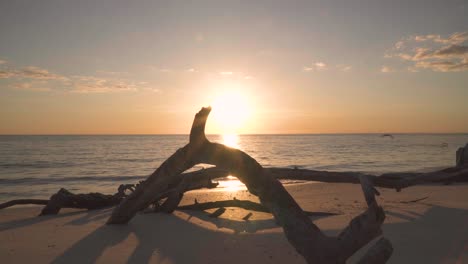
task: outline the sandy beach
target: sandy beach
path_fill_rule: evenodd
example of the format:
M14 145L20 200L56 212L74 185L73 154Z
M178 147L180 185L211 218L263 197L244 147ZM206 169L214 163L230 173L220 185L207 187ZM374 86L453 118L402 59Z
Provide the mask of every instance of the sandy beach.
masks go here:
M112 209L90 211L76 210L62 210L58 216L36 217L42 207L28 207L12 208L0 211L0 258L2 263L103 263L306 263L303 259L286 240L281 228L276 225L270 214L254 212L248 221L241 220L249 211L237 208L230 208L219 218L210 218L206 212L177 211L173 214L140 214L127 225L106 227L105 223ZM468 185L452 185L448 186L419 186L406 189L400 193L384 188L378 202L385 208L387 217L383 228L384 234L393 244L394 252L389 263L468 263ZM340 213L330 217L313 218L314 222L329 235L336 235L355 216L364 210L365 205L359 185L344 184L306 183L286 186L288 190L305 210ZM232 199L232 198L258 200L245 190L229 191L210 190L188 192L181 204L191 204L196 198L199 202ZM412 203L400 203L427 196L425 200ZM359 257L359 252L348 261L352 263Z

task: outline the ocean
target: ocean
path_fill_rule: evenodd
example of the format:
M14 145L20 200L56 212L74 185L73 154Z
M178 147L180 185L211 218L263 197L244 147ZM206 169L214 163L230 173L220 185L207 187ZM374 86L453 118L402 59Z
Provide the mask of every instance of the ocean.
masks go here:
M188 135L55 135L49 136L0 136L0 202L20 198L47 198L62 187L74 192L93 192L114 193L120 183L135 183L146 178L150 174L166 159L179 148L188 143ZM427 171L455 165L455 151L468 143L468 134L395 134L391 137L383 137L377 134L311 134L307 135L218 135L208 136L211 141L223 143L241 149L253 157L264 167L297 167L310 169L334 171L353 171L380 174L388 172L419 171ZM230 177L220 180L220 188L231 186L235 179ZM209 166L205 164L197 165L195 169Z

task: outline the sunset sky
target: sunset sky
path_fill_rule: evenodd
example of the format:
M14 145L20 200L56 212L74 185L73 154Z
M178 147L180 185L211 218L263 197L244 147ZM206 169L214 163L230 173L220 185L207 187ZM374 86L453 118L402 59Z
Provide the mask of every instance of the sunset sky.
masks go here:
M213 113L209 120L207 133L329 133L468 132L468 2L461 0L433 1L254 1L116 1L0 1L0 134L187 134L194 115L202 106L213 105Z

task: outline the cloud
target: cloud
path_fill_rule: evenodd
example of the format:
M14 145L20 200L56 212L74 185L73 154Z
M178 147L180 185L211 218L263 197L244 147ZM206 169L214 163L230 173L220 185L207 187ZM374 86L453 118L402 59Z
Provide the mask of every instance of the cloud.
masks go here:
M466 62L468 58L468 47L466 43L468 40L468 31L466 32L456 32L445 38L440 35L430 34L432 35L420 35L407 38L399 41L395 44L393 49L384 56L387 58L393 58L395 57L413 64L412 66L407 68L411 71L417 71L417 68L441 72L460 71L467 71Z
M311 65L312 66L307 66L303 67L303 71L309 72L316 71L322 71L327 69L327 65L325 63L321 62L317 62Z
M193 73L191 72L195 72L197 71L193 68L190 68L186 70L188 72Z
M73 76L71 80L71 84L72 88L71 92L78 93L99 93L118 92L133 91L137 91L137 84L123 80L113 80L107 79L91 76Z
M29 66L18 70L14 69L12 69L0 70L0 78L22 78L42 80L55 80L66 81L67 77L60 75L52 73L47 70L32 66Z
M1 60L0 58L0 65L5 64L8 62L5 60Z
M53 91L60 87L61 89L66 88L69 92L80 93L99 93L114 92L137 91L139 87L146 87L148 83L140 82L133 82L128 80L115 78L105 78L93 76L68 76L57 74L41 68L30 66L18 69L10 69L0 70L0 79L12 79L12 83L8 87L15 89L39 91Z
M111 71L100 70L95 73L106 75L110 75L114 76L119 75L128 75L128 72L125 72Z
M235 73L231 71L223 71L218 73L221 75L226 76L232 75Z
M388 73L393 72L395 71L391 68L387 66L382 66L380 70L380 72L384 73Z
M426 48L417 48L415 53L413 57L404 55L405 54L400 54L399 56L404 59L416 61L429 59L433 59L456 58L462 58L468 55L468 46L454 45L450 45L437 49L433 50Z
M441 37L441 35L432 34L428 35L418 35L413 37L414 40L418 42L432 41L433 42L445 44L451 44L453 45L460 44L468 40L468 32L456 32L446 38Z
M463 60L459 62L447 61L421 61L417 62L415 66L418 68L421 68L430 69L434 71L443 72L451 72L468 71L468 59Z
M51 89L47 87L44 87L40 86L45 84L43 83L37 83L29 82L25 82L23 83L14 83L9 86L11 88L21 90L26 90L38 92L47 92L51 91Z
M316 72L328 70L336 70L344 72L348 72L351 71L352 67L351 65L340 64L336 65L329 65L323 62L316 62L312 64L313 65L303 67L302 70L305 72Z
M47 70L36 67L31 66L29 67L23 68L19 73L21 77L26 78L44 80L66 80L68 79L64 76L52 73Z
M168 73L173 72L173 70L168 68L161 68L154 66L147 66L150 71L155 71L163 73Z
M352 67L353 66L347 65L337 65L337 69L344 72L348 72L351 71Z
M15 71L7 70L0 70L0 79L5 79L12 78L17 76L17 73Z

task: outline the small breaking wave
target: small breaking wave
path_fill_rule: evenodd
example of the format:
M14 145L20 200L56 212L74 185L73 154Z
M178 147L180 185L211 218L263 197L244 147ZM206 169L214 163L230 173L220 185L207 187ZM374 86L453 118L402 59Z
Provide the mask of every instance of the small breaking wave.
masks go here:
M11 179L0 179L0 185L6 184L10 185L25 184L44 184L66 182L123 182L121 181L136 182L144 179L148 176L101 176L97 177L87 176L77 176L75 177L71 177L49 178L38 178L30 177Z

